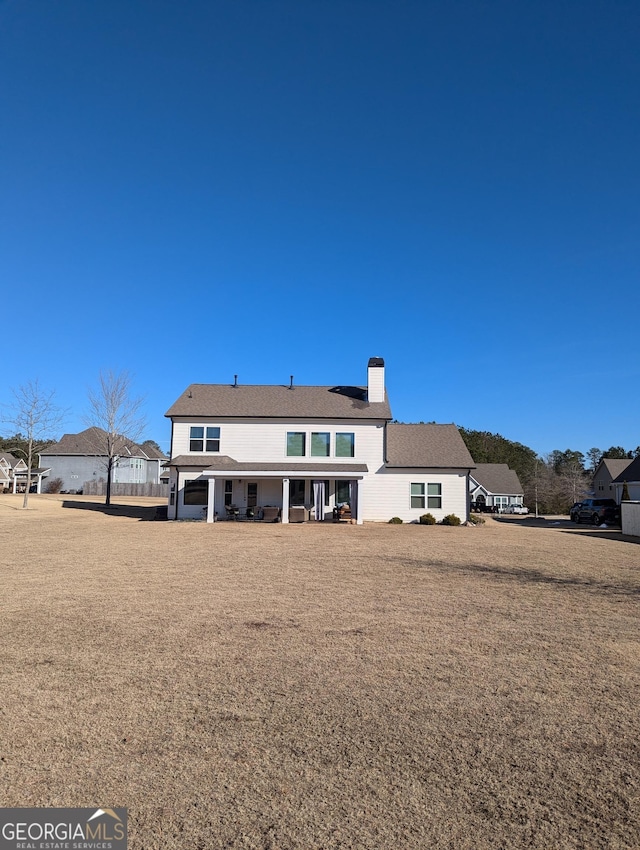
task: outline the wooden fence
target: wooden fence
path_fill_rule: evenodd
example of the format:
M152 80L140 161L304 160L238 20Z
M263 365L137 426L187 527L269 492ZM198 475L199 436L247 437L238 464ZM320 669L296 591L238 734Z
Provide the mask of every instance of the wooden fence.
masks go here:
M168 498L168 484L144 483L145 484L122 483L112 483L111 488L111 496L127 496ZM106 481L86 481L83 485L83 494L94 496L106 496Z

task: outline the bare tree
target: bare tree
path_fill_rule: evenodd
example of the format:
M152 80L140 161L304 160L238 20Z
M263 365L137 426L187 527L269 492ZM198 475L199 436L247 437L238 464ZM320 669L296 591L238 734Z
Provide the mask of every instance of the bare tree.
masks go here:
M105 505L111 505L111 490L113 470L115 465L131 445L139 440L146 426L145 419L141 411L144 398L131 396L132 378L128 371L115 372L108 370L100 373L98 387L88 392L89 408L85 420L88 425L95 428L96 455L105 458L105 466L107 474L107 483Z
M48 391L42 388L37 379L26 383L13 390L14 402L10 405L4 421L14 427L16 431L24 436L27 446L23 451L27 462L26 484L23 503L23 508L27 508L29 493L32 477L31 471L34 457L51 442L52 435L61 428L65 412L55 404L55 391Z

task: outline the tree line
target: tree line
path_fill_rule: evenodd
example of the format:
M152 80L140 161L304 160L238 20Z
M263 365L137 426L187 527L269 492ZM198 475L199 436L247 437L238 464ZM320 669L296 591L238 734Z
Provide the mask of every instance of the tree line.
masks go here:
M532 449L518 442L511 441L498 434L458 427L463 439L475 463L505 463L516 472L523 487L525 502L530 508L537 506L540 513L565 514L573 503L582 499L592 490L592 479L598 465L603 458L631 459L640 456L640 445L631 451L619 446L612 446L604 450L595 447L584 453L568 449L564 451L555 450L544 456L540 456Z

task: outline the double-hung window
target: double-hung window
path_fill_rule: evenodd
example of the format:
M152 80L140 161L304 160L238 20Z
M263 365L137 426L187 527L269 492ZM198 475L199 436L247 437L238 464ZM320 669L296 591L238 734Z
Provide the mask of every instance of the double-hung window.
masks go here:
M219 452L220 448L220 428L207 426L191 426L190 431L190 452Z
M411 508L425 508L425 483L411 483Z
M427 507L438 509L442 507L442 485L439 483L429 483L427 486Z

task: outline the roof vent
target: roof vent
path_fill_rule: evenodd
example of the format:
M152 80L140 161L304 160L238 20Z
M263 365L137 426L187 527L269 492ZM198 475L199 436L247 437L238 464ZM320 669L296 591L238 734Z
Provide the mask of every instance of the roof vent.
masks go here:
M236 373L234 376L234 382L233 387L238 387L238 376Z
M290 377L290 382L289 389L293 389L293 385L294 377L292 374Z

